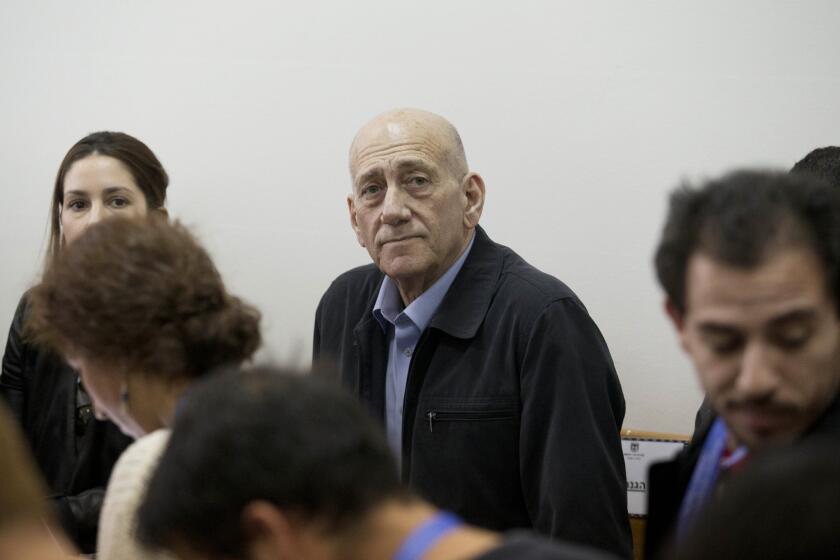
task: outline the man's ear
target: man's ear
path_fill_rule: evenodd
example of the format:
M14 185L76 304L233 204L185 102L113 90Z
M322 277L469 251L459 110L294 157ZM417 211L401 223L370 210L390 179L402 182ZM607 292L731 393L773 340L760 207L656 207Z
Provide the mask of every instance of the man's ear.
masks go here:
M249 558L260 560L273 560L299 557L296 534L287 516L273 504L265 501L254 501L246 505L240 516L240 522L247 541L247 548L249 552Z
M352 194L347 196L347 201L348 209L350 217L351 226L356 234L359 244L363 247L365 247L365 243L361 234L361 233L356 216L355 202Z
M666 296L663 303L663 307L665 312L678 332L682 331L684 324L684 319L683 314L669 297Z
M664 309L666 314L669 318L677 333L680 344L683 350L688 353L689 352L688 341L686 335L684 310L681 311L675 303L670 298L666 297L663 304Z
M481 214L482 214L485 197L485 185L481 176L477 173L469 172L462 182L463 191L466 198L466 204L464 216L464 226L468 229L473 229L478 225Z
M165 221L169 221L169 215L168 211L165 207L161 207L154 210L157 212L158 216Z

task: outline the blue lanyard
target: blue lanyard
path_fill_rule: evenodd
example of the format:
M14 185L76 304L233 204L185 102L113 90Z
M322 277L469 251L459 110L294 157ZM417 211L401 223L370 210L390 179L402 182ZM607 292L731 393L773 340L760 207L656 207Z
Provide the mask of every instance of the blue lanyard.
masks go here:
M392 560L420 560L426 552L444 536L461 525L461 520L453 514L446 512L440 512L416 528L403 542L400 547L394 555Z
M696 466L689 483L679 511L677 526L677 539L682 541L691 528L697 516L713 493L721 468L721 458L726 448L727 430L722 418L717 418L709 431ZM746 447L739 447L733 454L739 461L746 453Z

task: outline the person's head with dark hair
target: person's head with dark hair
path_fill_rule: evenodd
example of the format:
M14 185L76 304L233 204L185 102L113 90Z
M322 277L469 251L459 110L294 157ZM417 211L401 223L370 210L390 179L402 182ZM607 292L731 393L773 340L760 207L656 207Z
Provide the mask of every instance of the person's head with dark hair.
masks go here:
M791 170L791 174L805 174L822 179L836 188L840 188L840 147L834 146L828 146L813 150L802 159L795 164Z
M287 371L259 368L252 371L229 371L195 387L176 418L170 443L153 478L139 516L141 533L148 542L160 546L183 540L224 557L241 557L247 548L250 516L258 517L262 512L260 504L268 504L283 512L290 522L314 527L328 535L350 534L370 510L386 501L405 498L391 453L377 426L366 412L340 388L309 376L295 375ZM182 499L171 499L176 492Z
M148 146L138 139L125 133L103 131L90 134L80 140L69 149L59 167L54 185L50 216L50 239L47 252L46 266L50 265L64 245L73 241L81 235L85 228L108 216L144 216L154 211L163 213L169 179L167 173L158 159Z
M93 225L57 258L45 273L42 282L30 291L26 331L32 338L58 350L78 370L99 414L113 420L125 433L137 437L165 425L171 417L178 395L195 379L221 366L249 359L260 343L258 311L227 292L224 283L208 254L184 227L151 217L144 220L113 219Z
M246 370L232 369L196 384L178 413L171 436L138 513L138 537L148 547L173 551L182 559L200 558L330 560L422 557L432 546L441 560L480 558L491 552L500 554L492 558L553 558L571 560L608 558L595 551L519 535L516 541L503 541L497 534L465 525L410 493L401 485L395 462L382 430L351 394L325 379L333 372L316 370L315 375L268 367Z
M838 396L840 377L840 191L813 177L770 172L740 171L709 182L698 188L683 186L672 194L670 208L655 258L656 271L667 298L666 307L714 409L722 417L736 442L755 448L791 441L806 432Z
M792 448L764 456L761 461L749 466L744 473L728 482L724 492L702 512L694 528L677 549L674 560L791 560L795 559L824 560L840 558L840 531L837 524L840 514L840 445L832 442Z

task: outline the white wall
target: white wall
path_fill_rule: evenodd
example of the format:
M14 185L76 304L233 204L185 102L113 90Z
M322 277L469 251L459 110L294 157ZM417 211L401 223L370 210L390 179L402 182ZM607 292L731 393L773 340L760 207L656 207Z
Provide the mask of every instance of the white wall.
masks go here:
M737 165L789 166L815 146L840 143L840 1L565 2L553 1L299 2L146 1L80 2L0 2L0 240L0 323L6 324L22 291L33 282L40 268L51 185L58 163L71 143L97 129L123 130L140 137L154 149L171 174L171 213L196 227L232 288L265 311L266 357L304 363L310 351L311 320L320 295L337 273L368 260L348 227L344 198L349 189L345 153L356 128L376 113L397 106L416 106L444 114L461 129L471 167L484 175L488 190L483 224L494 239L511 246L537 266L563 279L579 293L609 342L625 388L628 427L689 432L700 394L664 317L650 262L670 189L681 179L716 175Z

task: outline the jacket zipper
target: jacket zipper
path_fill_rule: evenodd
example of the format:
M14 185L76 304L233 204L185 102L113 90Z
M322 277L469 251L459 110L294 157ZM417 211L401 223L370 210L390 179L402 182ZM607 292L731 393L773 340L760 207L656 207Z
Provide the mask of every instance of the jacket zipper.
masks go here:
M429 424L430 432L433 432L433 426L434 422L445 421L490 421L512 419L514 415L512 410L493 410L471 411L451 411L429 410L426 414Z

